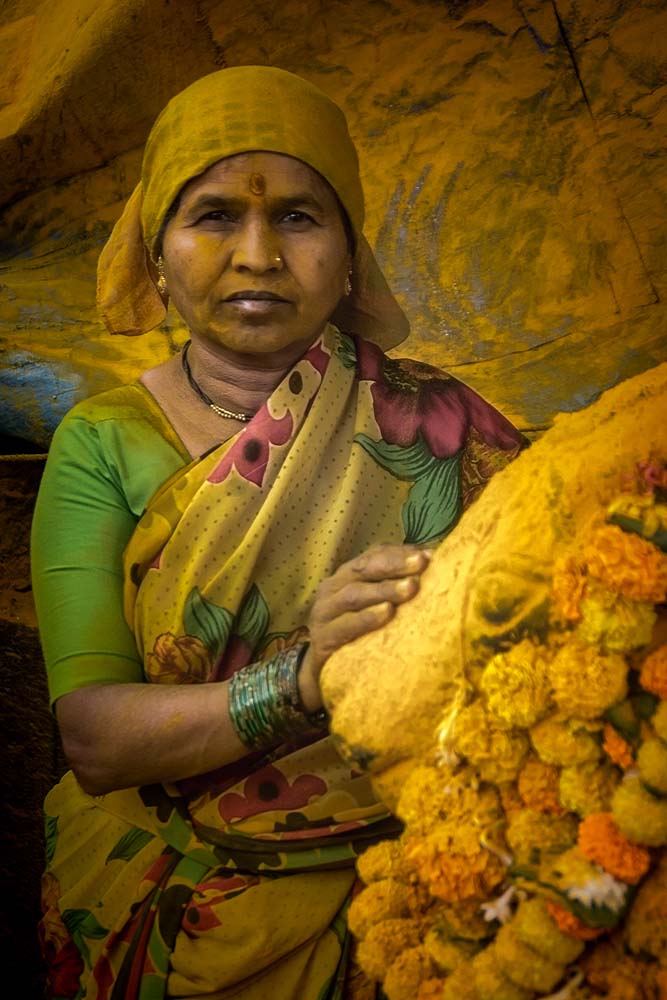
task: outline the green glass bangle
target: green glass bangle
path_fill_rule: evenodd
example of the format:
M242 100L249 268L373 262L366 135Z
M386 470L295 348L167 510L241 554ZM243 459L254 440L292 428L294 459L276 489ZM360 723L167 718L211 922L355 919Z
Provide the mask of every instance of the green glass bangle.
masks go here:
M328 721L327 712L323 709L307 714L301 702L298 686L298 675L308 644L302 643L279 652L269 660L249 665L236 672L231 679L229 689L229 712L232 723L242 743L250 750L264 749L304 736L313 734L325 728Z

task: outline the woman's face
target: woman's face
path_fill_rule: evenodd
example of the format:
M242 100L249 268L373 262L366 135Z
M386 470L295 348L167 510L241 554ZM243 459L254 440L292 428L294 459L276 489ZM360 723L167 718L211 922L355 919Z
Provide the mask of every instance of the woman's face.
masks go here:
M167 287L172 300L194 337L201 337L237 355L277 355L280 359L299 356L318 337L344 292L350 254L340 210L334 192L317 173L301 161L281 154L253 151L223 159L184 186L176 213L166 225L162 249Z

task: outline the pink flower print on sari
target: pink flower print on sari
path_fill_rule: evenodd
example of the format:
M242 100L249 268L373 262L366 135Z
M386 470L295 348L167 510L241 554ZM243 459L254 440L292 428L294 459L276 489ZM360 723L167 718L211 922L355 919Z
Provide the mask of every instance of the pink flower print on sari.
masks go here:
M360 379L372 381L371 390L375 417L385 442L403 447L413 446L420 435L432 455L439 459L452 457L464 447L471 427L475 428L486 443L504 450L516 449L524 439L506 418L471 389L456 379L428 365L408 359L392 359L385 357L375 345L359 338L356 343Z
M192 937L207 932L216 927L221 926L222 922L216 911L224 902L240 894L255 885L259 884L259 878L253 875L236 874L228 876L219 876L208 879L195 888L183 916L183 926L186 933Z
M221 818L226 822L251 817L267 811L282 810L293 810L307 806L313 797L324 794L327 790L327 783L317 775L309 774L300 775L290 784L285 775L273 765L268 765L250 776L243 785L243 794L231 792L221 796L218 807Z
M524 439L510 422L472 390L456 379L428 365L406 359L389 359L374 345L364 340L348 338L343 350L343 363L350 365L354 353L360 380L369 381L374 415L381 436L378 441L364 433L355 434L355 440L376 463L397 479L411 484L402 512L405 544L433 544L445 537L457 522L462 512L461 462L466 444L473 433L489 446L511 457L520 449Z
M270 455L270 446L284 445L290 438L293 428L293 417L288 411L282 418L274 419L265 404L218 464L207 477L209 482L217 484L225 480L234 467L243 478L259 487L263 482Z

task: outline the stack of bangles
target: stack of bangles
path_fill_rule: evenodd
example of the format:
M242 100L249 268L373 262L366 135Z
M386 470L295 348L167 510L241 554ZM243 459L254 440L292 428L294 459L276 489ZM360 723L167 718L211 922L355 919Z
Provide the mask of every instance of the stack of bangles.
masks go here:
M304 656L308 647L308 643L302 643L279 652L269 660L246 666L235 673L230 681L229 692L229 712L233 726L242 743L250 750L262 750L304 736L312 735L326 728L328 717L324 708L308 714L301 701L298 686L298 674Z

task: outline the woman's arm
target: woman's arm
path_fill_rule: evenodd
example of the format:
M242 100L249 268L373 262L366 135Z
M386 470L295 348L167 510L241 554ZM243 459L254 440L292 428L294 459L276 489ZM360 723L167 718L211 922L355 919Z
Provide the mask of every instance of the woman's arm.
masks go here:
M228 710L228 682L194 685L166 685L135 683L88 686L62 696L56 703L56 714L66 757L81 786L88 794L100 795L120 788L160 782L171 782L203 773L239 759L248 753L232 726Z
M55 703L65 754L84 791L95 795L126 787L157 782L170 782L200 774L240 759L248 753L232 725L228 708L229 681L199 685L119 684L90 686L64 695ZM397 606L417 594L420 574L428 563L429 554L411 546L376 546L345 564L320 586L309 618L310 642L299 676L299 688L304 707L309 713L322 705L318 676L328 657L342 645L385 624L393 615Z

